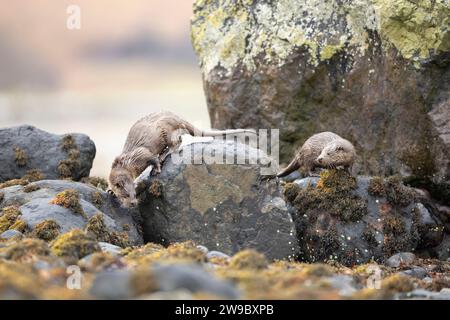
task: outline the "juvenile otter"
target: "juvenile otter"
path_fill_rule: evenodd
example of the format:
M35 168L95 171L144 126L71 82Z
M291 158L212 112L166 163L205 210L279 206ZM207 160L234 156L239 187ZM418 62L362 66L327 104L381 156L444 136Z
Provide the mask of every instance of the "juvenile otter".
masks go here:
M109 191L115 195L124 206L128 207L132 207L137 205L135 180L142 174L157 173L161 173L161 164L167 156L177 148L181 142L181 136L184 134L189 134L193 136L205 136L210 137L248 132L254 134L256 131L243 129L225 130L200 130L194 127L193 125L170 112L155 112L141 119L132 126L128 135L122 153L114 160L109 177Z
M297 152L294 158L286 168L277 174L277 177L283 177L302 167L304 168L309 175L311 175L315 168L327 168L329 169L341 166L350 173L356 156L355 148L352 143L336 134L331 132L323 132L314 135L307 139L301 148Z

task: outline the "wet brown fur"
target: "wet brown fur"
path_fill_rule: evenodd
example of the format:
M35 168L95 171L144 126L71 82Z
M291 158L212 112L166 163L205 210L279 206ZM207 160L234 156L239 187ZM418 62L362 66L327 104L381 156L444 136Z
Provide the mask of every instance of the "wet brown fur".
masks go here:
M256 133L252 130L246 130L242 129L232 130L200 130L171 112L155 112L141 119L132 126L125 143L122 153L114 160L109 178L110 189L122 202L125 206L133 206L137 204L135 198L134 181L149 165L153 165L156 173L160 173L162 161L180 145L182 135L187 134L194 136L217 136L249 132Z
M352 168L356 155L355 149L352 143L336 134L331 132L323 132L314 135L307 139L301 148L296 153L295 157L287 167L277 174L277 177L283 177L288 175L299 168L303 168L307 174L311 175L315 168L333 168L342 167L351 173Z

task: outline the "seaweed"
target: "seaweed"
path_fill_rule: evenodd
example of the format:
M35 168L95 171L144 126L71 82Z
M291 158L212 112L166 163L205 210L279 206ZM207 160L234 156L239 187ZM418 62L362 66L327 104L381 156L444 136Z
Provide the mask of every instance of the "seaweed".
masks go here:
M268 264L266 257L262 254L252 249L248 249L241 251L234 255L231 259L229 263L230 268L242 270L240 269L255 269L257 270L267 268Z
M0 217L0 234L10 229L16 222L21 214L20 210L17 207L11 206L2 209L2 214Z
M34 184L30 184L26 185L23 189L23 192L28 193L34 192L41 189L38 185Z
M80 169L81 165L79 158L80 158L80 152L78 147L73 136L71 135L67 135L63 137L60 145L62 150L67 153L67 158L59 162L58 167L58 171L61 178L65 179L74 178L76 172Z
M109 231L104 221L103 214L98 213L91 217L86 225L85 230L87 233L92 235L97 241L111 243L111 244L119 246L123 248L128 247L130 243L128 235L126 232Z
M18 186L16 185L23 186L24 186L28 184L29 182L28 180L20 179L13 179L2 183L0 183L0 189L7 188L13 186Z
M80 215L87 219L87 217L80 203L80 197L79 192L73 189L68 189L58 193L54 199L50 201L50 204L53 204L61 206L66 208L70 210L75 213Z
M101 192L96 191L92 193L91 196L92 203L100 210L104 203L104 199L103 196Z
M31 234L31 236L38 238L45 241L51 241L53 240L59 236L61 227L53 220L45 220L35 225L35 226Z
M45 174L43 174L41 170L37 169L32 169L26 172L26 174L20 179L26 180L30 182L34 182L45 179Z
M102 251L96 240L91 236L79 229L74 229L69 232L62 234L50 243L51 252L57 256L70 258L75 259L80 259L92 253Z
M86 178L82 178L81 181L82 183L89 184L95 187L104 191L106 191L108 188L108 183L104 178L98 177L84 177Z
M15 162L18 167L22 167L26 166L28 161L28 157L25 152L24 150L19 147L15 146L17 147L14 147L15 158Z

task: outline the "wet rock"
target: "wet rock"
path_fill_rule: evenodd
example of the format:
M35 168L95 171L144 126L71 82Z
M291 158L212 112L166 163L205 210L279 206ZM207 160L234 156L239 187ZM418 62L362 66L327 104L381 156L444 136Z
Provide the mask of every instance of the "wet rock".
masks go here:
M414 266L410 269L401 271L402 274L420 279L422 279L426 277L428 273L424 268L420 267L414 267Z
M104 242L100 242L98 243L102 251L103 252L108 253L114 256L120 255L122 248L118 246L108 243Z
M449 291L444 289L439 292L435 292L422 289L417 289L412 291L405 294L401 294L400 293L399 298L406 299L419 299L424 300L422 299L433 300L450 300L450 293Z
M133 296L133 292L130 285L131 272L127 270L115 270L113 271L105 271L100 273L96 276L90 289L90 294L96 298L101 299L108 299L112 300L127 299L131 298Z
M75 228L81 229L85 228L90 218L98 214L101 215L108 231L120 234L126 234L131 244L137 245L142 244L143 240L138 228L140 219L138 210L124 209L115 199L105 192L90 185L76 182L61 180L42 180L23 186L13 186L2 189L4 196L4 200L0 205L0 209L9 206L18 206L21 213L20 219L25 222L30 229L34 229L36 226L44 221L54 221L60 227L59 232L64 233ZM75 212L73 208L69 208L52 203L56 196L67 190L74 190L79 197L77 203L79 212ZM37 187L36 191L30 192L26 192L25 188L30 185Z
M209 250L208 248L204 246L198 245L197 248L198 249L204 253L206 254L210 251Z
M393 268L397 268L401 266L407 266L412 264L416 258L416 257L413 253L409 252L401 252L392 256L386 261L386 265Z
M161 174L150 177L150 181L140 194L140 211L144 221L144 237L146 241L164 244L192 240L196 243L231 255L244 248L253 248L264 254L270 259L282 259L294 256L298 249L295 233L295 228L279 186L275 180L262 181L262 171L265 167L260 164L207 164L204 158L202 163L202 156L208 154L223 154L222 159L246 158L256 160L260 154L259 163L266 163L272 161L261 151L243 144L215 140L209 143L195 143L184 148L180 154L173 155L167 159L163 166ZM192 164L191 155L197 164ZM186 159L184 163L178 159Z
M197 0L194 5L194 15L191 29L193 46L200 60L208 108L214 128L280 128L281 160L287 163L293 157L295 149L314 133L333 130L355 144L358 156L356 170L361 174L386 176L399 172L410 178L410 182L427 188L436 198L448 202L450 198L450 134L450 97L447 84L450 74L447 18L449 14L448 4L443 0L432 2L399 0L395 1L354 0L344 2L320 0L259 1L209 1Z
M20 232L16 230L8 230L0 234L0 238L3 239L21 238L23 237L23 234Z
M206 256L207 259L217 258L222 259L230 259L230 256L225 254L225 253L218 251L211 251L207 253Z
M231 283L221 280L219 280L206 272L203 268L195 265L181 265L161 265L153 267L152 271L161 289L159 290L169 292L184 289L194 293L198 292L209 293L213 295L227 299L237 299L239 296L238 292Z
M0 139L1 143L0 152L0 163L2 163L0 170L0 182L23 177L31 170L37 170L47 179L69 178L78 180L89 175L96 152L95 144L88 136L81 134L74 134L58 135L49 133L36 128L32 126L25 125L23 126L0 129Z
M442 240L444 236L443 225L432 205L425 210L417 210L418 207L422 207L421 200L414 192L414 190L403 185L400 180L394 177L384 179L360 176L356 178L338 170L324 170L319 178L311 177L285 185L285 196L292 208L292 213L297 229L301 250L300 259L311 262L334 260L346 265L366 263L373 259L379 262L385 262L392 267L398 267L404 264L411 264L415 255L409 252L418 250L436 256L435 248L439 241L428 241L430 232L434 232L433 238Z

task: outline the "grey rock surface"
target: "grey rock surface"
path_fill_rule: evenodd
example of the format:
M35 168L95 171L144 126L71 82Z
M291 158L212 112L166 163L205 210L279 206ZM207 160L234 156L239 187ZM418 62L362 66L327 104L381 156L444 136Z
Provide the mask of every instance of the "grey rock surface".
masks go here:
M31 192L25 192L23 186L12 186L1 190L4 195L4 199L0 204L0 209L12 205L19 206L20 211L22 212L21 219L27 223L31 229L37 224L45 220L51 219L59 224L63 233L69 231L74 228L84 228L88 220L81 215L73 212L71 210L55 204L50 203L57 194L65 190L76 190L80 196L80 204L87 218L99 213L103 215L105 224L110 231L125 232L127 233L132 244L138 245L144 243L140 231L140 214L135 210L122 208L116 200L107 193L90 185L77 182L62 180L40 180L26 186L36 186L38 190Z
M29 125L0 129L0 162L2 165L0 168L0 182L23 177L29 170L39 170L47 179L70 178L76 180L89 176L93 161L96 154L96 148L94 142L87 136L83 134L74 134L58 135L49 133Z
M231 255L245 248L253 248L263 253L270 259L279 259L293 257L299 249L295 235L295 227L279 187L275 180L262 181L261 164L219 164L202 162L202 154L213 151L232 159L236 156L258 159L258 150L241 144L216 140L209 143L195 143L184 148L178 156L182 159L189 160L193 157L197 164L189 164L174 159L174 154L166 160L159 175L150 177L151 181L141 193L140 211L144 221L144 237L146 241L167 244L181 241L192 240L198 244ZM261 153L262 159L268 160L267 156Z

